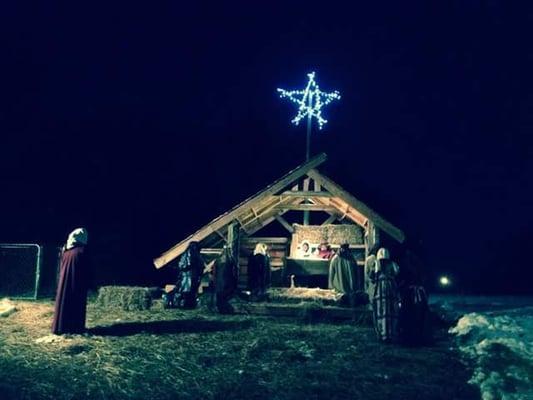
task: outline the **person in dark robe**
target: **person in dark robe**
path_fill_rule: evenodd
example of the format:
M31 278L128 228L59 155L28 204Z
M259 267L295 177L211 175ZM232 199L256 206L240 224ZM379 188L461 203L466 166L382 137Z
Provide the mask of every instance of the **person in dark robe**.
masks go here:
M353 305L353 304L358 286L357 281L357 264L355 259L349 248L349 245L346 243L341 245L338 253L331 259L329 267L328 287L334 289L335 291L344 295L343 301Z
M260 301L265 299L267 294L267 290L270 284L271 279L270 260L268 254L268 248L266 244L262 243L257 243L253 253L248 260L248 288L251 293L251 299Z
M89 275L86 248L88 237L87 231L83 228L78 228L71 232L61 255L59 280L56 295L54 316L52 326L52 333L57 334L79 334L85 332L86 309L88 285L88 277Z
M399 272L399 267L395 262L391 260L388 250L384 248L380 248L377 253L375 270L371 277L375 285L372 304L374 328L379 340L386 342L393 342L398 339L399 329L398 321L399 315L399 306L400 302L396 279Z
M187 249L180 259L178 266L178 279L175 290L174 297L174 303L177 307L182 308L191 309L197 307L198 297L198 290L205 266L205 263L200 253L200 248L197 242L192 241L189 245Z
M399 320L400 330L400 339L403 344L410 345L420 345L428 343L431 339L431 327L430 316L427 293L423 285L422 270L423 266L419 258L410 250L406 248L402 261L402 268L398 277L399 285L398 283L400 297L401 301L400 306Z
M230 314L234 312L233 308L229 302L236 292L238 283L238 263L229 246L225 246L222 255L217 260L214 267L215 275L215 290L216 306L219 313L224 314Z

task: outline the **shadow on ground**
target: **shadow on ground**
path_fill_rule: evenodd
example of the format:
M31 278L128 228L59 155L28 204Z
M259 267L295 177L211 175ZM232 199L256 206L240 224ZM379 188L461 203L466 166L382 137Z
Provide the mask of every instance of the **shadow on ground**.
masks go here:
M221 331L234 331L247 329L252 325L252 321L227 321L205 320L176 320L172 321L129 322L125 323L119 323L107 326L98 326L87 330L87 333L94 335L107 336L127 336L142 333L165 334L190 333L197 333Z

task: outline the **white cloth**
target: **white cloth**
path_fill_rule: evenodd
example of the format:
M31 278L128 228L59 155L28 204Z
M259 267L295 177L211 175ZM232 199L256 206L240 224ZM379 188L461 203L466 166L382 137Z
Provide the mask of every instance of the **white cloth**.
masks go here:
M69 250L75 247L75 245L86 245L88 241L88 234L86 229L84 228L78 228L74 230L69 234L65 248L67 250Z
M375 264L375 270L376 274L382 270L381 264L382 265L381 259L382 260L390 260L390 254L388 249L384 248L380 248L377 253L377 261ZM393 261L391 261L391 271L386 272L393 275L391 276L395 276L398 275L399 271L399 266Z
M266 244L262 243L257 243L253 253L254 255L261 254L266 256L268 248Z

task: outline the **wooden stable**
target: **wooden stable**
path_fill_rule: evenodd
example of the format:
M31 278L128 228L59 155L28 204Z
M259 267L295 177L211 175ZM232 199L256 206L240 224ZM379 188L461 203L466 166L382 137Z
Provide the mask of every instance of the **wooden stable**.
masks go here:
M361 266L369 253L374 251L380 243L384 234L401 243L405 238L404 233L325 175L316 168L326 161L326 155L322 153L297 167L261 191L250 197L206 225L154 259L155 268L161 268L178 259L192 241L199 242L204 256L208 261L218 256L225 244L235 246L239 254L240 276L241 285L246 283L248 257L259 241L268 245L273 273L283 277L293 273L304 275L327 275L327 261L310 258L303 259L298 256L299 243L308 237L313 238L315 242L326 241L334 248L345 242L349 243ZM285 237L261 237L256 234L263 228L272 223L280 224L286 233ZM322 213L324 220L319 224L309 225L309 213ZM298 224L286 216L290 211L294 220L294 214L298 214ZM281 280L281 285L288 285L287 280Z

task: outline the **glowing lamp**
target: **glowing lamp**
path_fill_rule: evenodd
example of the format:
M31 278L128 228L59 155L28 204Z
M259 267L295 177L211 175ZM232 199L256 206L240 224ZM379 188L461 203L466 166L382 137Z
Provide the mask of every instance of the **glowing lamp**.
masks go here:
M447 287L451 285L451 281L449 277L444 275L439 278L439 283L441 287Z

